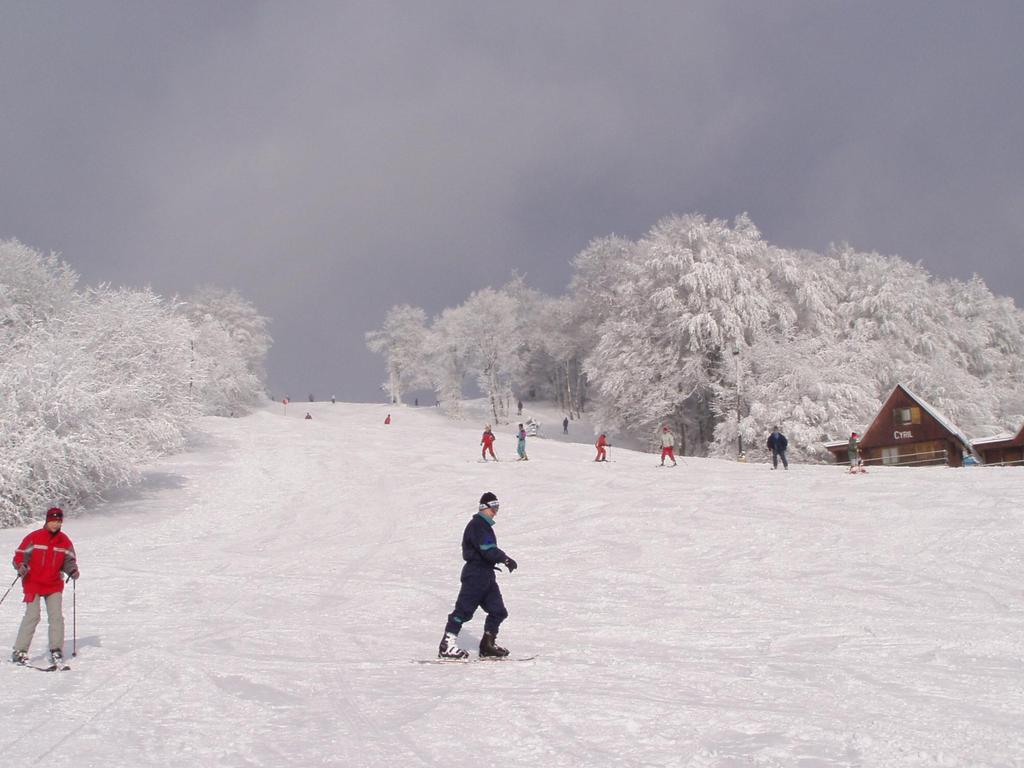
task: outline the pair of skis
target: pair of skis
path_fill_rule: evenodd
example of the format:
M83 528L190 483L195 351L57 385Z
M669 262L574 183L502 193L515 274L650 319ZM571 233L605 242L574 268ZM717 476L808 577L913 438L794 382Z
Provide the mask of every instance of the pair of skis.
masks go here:
M528 656L509 656L501 657L483 656L469 657L462 659L444 659L440 658L426 659L419 659L413 660L413 663L422 664L464 664L480 662L493 663L506 662L530 661L537 658L537 654Z
M44 672L68 671L72 670L70 666L66 664L52 664L48 666L39 666L27 663L15 663L15 666L31 669Z

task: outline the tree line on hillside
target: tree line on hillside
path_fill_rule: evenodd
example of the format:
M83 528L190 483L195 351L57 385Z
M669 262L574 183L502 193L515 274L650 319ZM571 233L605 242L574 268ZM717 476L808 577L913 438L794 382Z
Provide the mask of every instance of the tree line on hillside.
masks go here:
M664 218L636 242L613 235L595 240L573 259L574 273L566 296L548 296L527 287L518 276L502 287L476 290L464 303L430 319L422 309L406 305L391 307L381 328L367 333L367 347L386 358L388 378L384 388L397 400L411 388L432 388L447 411L458 417L465 384L473 380L489 400L495 421L508 420L515 397L528 392L557 401L568 415L579 416L593 396L596 421L603 427L637 435L652 434L659 424L671 425L687 455L736 455L738 438L757 455L773 425L780 425L790 438L791 454L803 460L824 460L822 442L867 424L896 383L908 384L971 434L982 435L1018 427L1024 417L1024 313L1008 298L995 296L977 275L968 281L935 279L919 263L834 245L825 254L770 245L745 214L730 222L694 214Z
M141 463L182 446L190 423L199 415L241 415L263 398L264 360L271 343L266 319L236 292L206 286L187 299L164 300L148 289L78 286L78 275L55 255L44 255L16 240L0 241L0 426L0 526L18 525L52 504L74 504L105 489L134 481Z

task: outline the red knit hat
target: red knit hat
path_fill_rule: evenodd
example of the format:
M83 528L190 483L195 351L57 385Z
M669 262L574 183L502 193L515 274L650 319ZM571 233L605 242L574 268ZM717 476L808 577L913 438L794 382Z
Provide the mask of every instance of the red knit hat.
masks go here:
M46 515L46 523L54 520L63 521L64 517L64 514L61 508L53 507L48 509Z

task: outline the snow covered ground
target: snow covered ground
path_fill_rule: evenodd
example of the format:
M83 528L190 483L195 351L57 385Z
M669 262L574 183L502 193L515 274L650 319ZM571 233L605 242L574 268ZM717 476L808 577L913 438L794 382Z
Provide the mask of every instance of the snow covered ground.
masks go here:
M687 459L677 468L658 468L656 456L611 449L612 464L595 464L590 446L534 438L527 463L516 463L510 426L497 428L500 464L478 463L479 424L447 422L435 409L299 402L238 420L204 420L207 435L192 451L151 467L144 486L66 521L84 573L77 586L78 654L70 673L46 674L1 664L0 764L117 768L121 766L714 766L1024 766L1024 596L1021 535L1024 469L878 469L853 478L834 466L794 466L787 472L714 460ZM460 534L484 489L498 493L498 543L520 562L518 572L499 576L510 614L500 638L515 654L537 654L535 661L433 665L411 663L433 657L458 587ZM0 608L0 623L12 643L22 609L13 594ZM0 552L11 553L28 529L0 531ZM474 650L483 624L480 614L462 633L463 646ZM32 649L37 659L44 648L45 618ZM71 592L65 604L71 649Z

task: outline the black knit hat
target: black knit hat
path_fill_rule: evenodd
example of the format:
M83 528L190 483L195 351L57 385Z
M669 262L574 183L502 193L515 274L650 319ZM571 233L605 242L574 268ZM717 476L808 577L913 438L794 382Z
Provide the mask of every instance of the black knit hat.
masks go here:
M492 503L497 504L497 498L495 494L488 491L483 494L480 499L480 510L490 507Z

